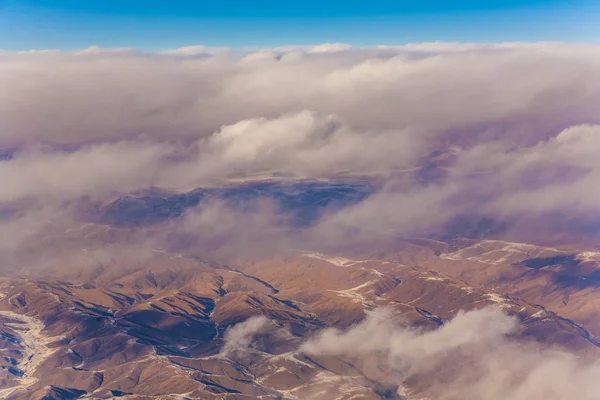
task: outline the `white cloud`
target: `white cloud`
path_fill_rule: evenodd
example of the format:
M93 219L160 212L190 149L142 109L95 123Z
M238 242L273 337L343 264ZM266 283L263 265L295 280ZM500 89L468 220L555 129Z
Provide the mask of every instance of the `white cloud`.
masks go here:
M352 46L346 43L324 43L324 44L313 46L308 49L308 53L316 53L337 52L349 50L353 48Z
M0 202L9 202L27 198L39 199L45 202L77 198L85 196L103 196L131 191L152 184L154 176L158 174L162 159L173 152L166 146L139 141L92 144L73 151L32 150L20 153L10 160L0 163L0 178L3 188L0 194Z
M563 400L567 398L594 399L599 389L600 364L579 359L572 355L554 349L541 349L532 343L519 343L510 338L510 334L516 333L519 327L517 320L496 309L483 309L467 312L460 312L442 327L432 331L422 331L397 325L390 311L380 310L373 312L362 322L346 331L329 329L302 345L303 351L314 356L337 356L353 360L370 374L378 374L379 378L390 383L406 385L426 398L442 398L450 400Z
M220 357L226 357L236 352L242 352L248 348L256 335L267 330L272 323L263 315L252 317L227 329L224 335L224 345L220 353Z
M321 242L333 243L353 238L362 241L391 235L434 232L460 213L485 214L502 219L526 214L541 219L544 213L583 214L598 211L599 195L595 183L600 176L597 159L600 89L598 47L555 43L482 45L449 43L429 43L392 47L356 48L336 44L239 51L192 46L162 53L145 53L131 49L103 49L95 47L76 52L42 51L0 54L0 148L16 147L21 149L13 159L0 162L0 178L3 183L0 204L24 200L61 203L87 196L102 200L154 185L183 191L200 186L223 184L224 180L276 176L292 178L330 179L344 172L345 176L369 175L388 182L379 194L339 213L328 213L313 233ZM415 182L416 167L435 163L441 178L435 182ZM441 151L442 158L429 155L433 150Z
M161 53L166 55L185 56L208 56L218 54L226 53L230 51L228 48L220 47L209 47L201 45L195 45L193 46L186 46L175 49L167 50Z
M78 53L4 53L0 62L0 81L4 89L0 98L3 126L0 143L39 140L67 143L130 137L141 133L160 138L191 138L212 133L221 126L256 117L273 117L308 109L324 115L335 114L352 126L374 130L419 127L436 130L479 129L500 124L515 130L540 130L529 134L540 135L555 127L585 122L599 122L593 105L600 98L596 72L600 59L592 46L534 45L519 44L490 46L438 45L387 48L364 48L320 52L302 51L305 55L285 57L299 50L261 50L250 54L256 62L248 62L248 52L210 52L212 56L201 58L172 58L173 54L197 53L206 49L195 47L183 48L167 54L147 54L127 49L101 49L94 47ZM343 46L329 44L311 49L347 49ZM256 56L272 54L258 63Z

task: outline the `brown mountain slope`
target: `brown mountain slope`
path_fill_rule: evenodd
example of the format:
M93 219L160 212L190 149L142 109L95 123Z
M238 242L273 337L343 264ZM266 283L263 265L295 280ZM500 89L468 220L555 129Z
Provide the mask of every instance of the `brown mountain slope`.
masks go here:
M103 264L75 265L55 271L56 280L42 280L34 277L4 278L0 281L0 343L2 396L8 399L126 398L131 399L187 398L210 399L265 398L324 398L336 392L340 399L367 399L398 398L398 388L390 385L374 367L335 357L312 357L298 350L300 343L327 326L348 327L364 319L367 312L380 307L390 308L407 324L427 330L436 329L462 311L493 305L519 317L522 325L517 335L549 345L559 345L589 358L598 358L599 351L595 337L594 285L557 284L555 279L566 271L572 275L575 261L586 279L596 270L594 253L571 255L552 249L500 242L444 243L421 240L403 243L402 251L385 254L378 259L355 259L319 254L303 254L229 266L212 265L193 258L156 252L151 259L144 255L136 259L134 251ZM227 327L257 315L265 315L273 324L269 330L257 333L249 349L237 354L219 354ZM419 392L427 377L409 383L408 391Z

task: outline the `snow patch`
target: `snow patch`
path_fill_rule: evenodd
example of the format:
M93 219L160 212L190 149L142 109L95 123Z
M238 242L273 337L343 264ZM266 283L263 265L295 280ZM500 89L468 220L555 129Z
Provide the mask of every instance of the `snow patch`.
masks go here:
M487 293L486 295L485 293L485 298L493 302L498 304L500 308L504 308L503 309L512 307L510 306L512 305L507 304L507 300L505 298L498 294L494 293Z
M331 291L343 296L341 297L346 297L351 299L355 302L360 303L364 305L366 304L366 300L365 297L358 293L354 292L350 290L341 290L339 291Z
M309 363L299 359L296 356L301 353L297 351L293 351L285 353L276 355L275 355L270 358L270 361L284 360L292 362L296 364L310 368L315 368L314 365L310 364Z
M23 350L23 356L18 364L18 368L23 371L23 376L18 380L19 384L17 387L2 389L8 393L11 393L16 390L26 388L36 383L39 380L33 376L38 367L59 349L48 348L48 345L65 337L63 336L57 336L51 337L44 334L45 325L38 319L8 311L0 311L0 316L14 320L20 321L20 323L12 323L8 322L4 324L14 330L20 337ZM5 393L0 393L1 394L9 395Z
M334 265L343 267L351 265L356 263L357 261L341 257L329 256L317 253L307 253L303 255L310 258L322 260Z
M600 253L596 252L586 251L587 252L582 252L576 255L577 260L584 261L591 261L600 262Z
M541 310L531 315L532 318L543 318L545 315L545 311L543 310Z
M372 303L367 301L363 294L359 293L359 290L366 288L378 282L380 280L376 279L364 283L355 287L349 289L341 290L331 290L331 291L340 295L344 297L350 298L355 302L363 304L363 306L372 306Z
M510 264L514 262L520 261L524 258L528 258L533 254L538 254L544 251L551 251L562 255L564 252L552 247L544 247L523 243L519 243L494 240L485 240L464 248L454 252L440 255L440 258L445 259L458 261L463 260L477 261L489 264Z

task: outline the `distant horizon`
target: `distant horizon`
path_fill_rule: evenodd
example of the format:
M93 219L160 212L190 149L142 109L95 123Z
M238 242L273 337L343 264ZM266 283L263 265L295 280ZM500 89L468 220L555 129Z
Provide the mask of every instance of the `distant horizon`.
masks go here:
M409 42L403 43L381 43L369 45L358 45L346 42L337 42L293 43L284 45L268 46L212 46L201 43L163 48L144 48L132 46L100 46L96 44L81 47L65 48L32 48L14 49L0 48L0 52L12 54L43 53L50 53L54 52L69 53L87 52L91 54L95 51L118 52L138 52L142 54L173 55L188 55L229 53L250 53L265 50L279 51L283 52L295 50L312 50L331 45L332 49L316 50L314 52L333 52L372 49L396 49L436 51L445 50L457 50L464 46L464 50L486 47L519 46L554 45L577 46L600 46L600 42L586 41L502 41L494 42L458 41L449 41L437 40L433 41Z

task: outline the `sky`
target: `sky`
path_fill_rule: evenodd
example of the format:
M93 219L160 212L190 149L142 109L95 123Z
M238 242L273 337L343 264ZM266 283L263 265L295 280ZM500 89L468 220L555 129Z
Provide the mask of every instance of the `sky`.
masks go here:
M8 50L50 49L73 50L96 45L102 47L132 47L148 50L162 50L194 45L220 46L250 48L333 42L342 42L360 46L438 41L461 42L562 41L569 42L597 42L600 38L599 18L600 0L469 0L375 1L341 0L319 1L315 0L261 1L237 0L220 1L162 0L0 0L0 48Z

